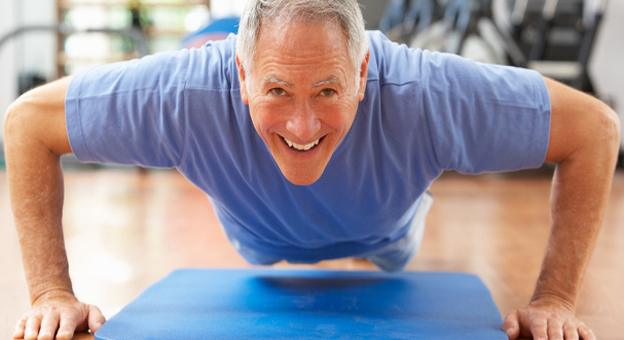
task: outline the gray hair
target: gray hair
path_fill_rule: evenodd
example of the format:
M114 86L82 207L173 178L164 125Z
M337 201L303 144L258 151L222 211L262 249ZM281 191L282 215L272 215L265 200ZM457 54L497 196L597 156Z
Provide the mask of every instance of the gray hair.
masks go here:
M248 0L240 21L236 47L237 53L246 73L251 70L257 47L257 40L262 24L277 22L281 24L295 21L299 19L314 20L321 20L327 22L335 21L341 25L347 40L349 56L356 68L358 70L368 51L368 43L365 31L362 13L357 0Z

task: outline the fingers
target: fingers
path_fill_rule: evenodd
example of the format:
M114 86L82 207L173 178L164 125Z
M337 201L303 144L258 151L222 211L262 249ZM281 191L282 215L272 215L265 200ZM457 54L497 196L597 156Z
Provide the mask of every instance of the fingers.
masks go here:
M51 340L54 338L59 322L59 314L55 312L49 313L43 316L39 332L38 340Z
M69 340L73 338L74 332L77 326L77 322L75 318L71 315L63 315L60 321L59 328L56 339L59 340Z
M548 320L548 332L549 340L563 340L563 327L560 320L559 320L556 315L555 317Z
M98 307L91 305L86 305L88 315L86 321L79 321L83 318L78 319L76 314L66 314L62 316L58 333L56 339L59 340L71 340L73 337L76 330L87 330L83 328L85 323L94 334L106 320Z
M26 322L24 338L26 340L33 340L37 338L41 323L41 318L40 314L35 316L29 316Z
M99 329L106 320L101 311L99 308L93 305L89 305L89 314L88 321L89 329L94 333Z
M530 329L534 340L548 340L548 322L546 317L542 315L538 315L535 320L534 319L532 323Z
M567 340L579 340L579 335L577 331L577 327L572 323L568 320L569 321L566 321L563 327L564 338Z
M584 340L596 340L596 338L592 330L583 323L581 323L578 328L578 333L581 337Z
M581 322L577 327L575 323L567 319L562 327L560 319L553 319L547 320L548 337L543 339L554 340L579 340L579 335L584 340L596 340L595 336L589 327L582 323ZM536 335L536 333L532 333L535 340L543 338L541 332Z
M14 336L14 338L23 338L27 340L35 339L40 340L51 340L55 337L60 318L58 312L53 312L43 315L39 314L31 315L32 316L26 315L18 322Z
M85 331L90 329L95 333L106 320L100 310L94 306L81 303L77 301L68 303L66 301L56 302L52 303L46 303L40 306L34 307L19 320L16 325L14 334L14 338L18 339L33 340L71 340L76 331Z
M570 312L562 308L529 306L529 307L513 311L506 317L503 325L503 329L507 334L510 340L516 340L519 336L532 338L536 340L597 340L591 329L578 319Z
M15 328L14 337L15 339L19 339L24 338L25 332L26 323L28 319L28 316L24 315L17 323Z
M509 340L516 340L519 336L520 332L518 316L518 312L519 311L515 310L506 316L502 329L502 330L507 333Z

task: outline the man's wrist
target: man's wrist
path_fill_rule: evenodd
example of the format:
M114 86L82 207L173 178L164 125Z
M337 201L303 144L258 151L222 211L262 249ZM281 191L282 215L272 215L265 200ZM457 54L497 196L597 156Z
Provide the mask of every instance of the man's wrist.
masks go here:
M576 307L575 301L568 299L570 298L562 297L559 293L549 292L535 292L533 295L529 304L531 306L557 305L562 307L574 314Z
M31 294L31 305L33 306L49 300L60 299L64 299L77 300L71 287L67 288L68 287L56 287L54 288L49 288L36 294Z

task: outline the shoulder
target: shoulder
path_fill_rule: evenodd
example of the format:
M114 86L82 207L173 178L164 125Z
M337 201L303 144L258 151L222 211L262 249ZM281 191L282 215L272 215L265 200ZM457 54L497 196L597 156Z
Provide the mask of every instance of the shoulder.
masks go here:
M526 71L514 68L480 63L452 54L411 48L405 45L391 41L379 31L367 31L370 51L369 79L379 79L381 83L399 83L439 81L443 82L448 78L467 79L477 77L495 77L499 75L507 75L516 74L520 76Z
M173 51L159 52L137 59L98 66L86 69L77 73L70 86L69 97L98 96L104 93L115 94L147 90L156 90L162 92L182 91L185 87L208 89L238 88L237 72L234 55L235 38L233 35L224 40L207 43L199 48L184 49ZM73 91L77 87L81 91Z
M189 70L187 76L187 86L192 88L213 89L239 89L238 72L235 60L236 35L231 34L224 40L209 42L200 48L189 50Z
M451 64L461 63L461 58L452 55L411 48L403 44L399 44L390 40L382 33L378 31L369 31L368 33L370 56L368 78L374 80L378 80L381 86L388 85L406 85L428 81L436 68L440 68L447 67Z

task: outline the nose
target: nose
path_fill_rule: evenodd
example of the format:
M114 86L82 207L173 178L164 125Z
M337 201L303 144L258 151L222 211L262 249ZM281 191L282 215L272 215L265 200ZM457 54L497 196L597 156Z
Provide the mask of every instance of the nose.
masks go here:
M293 113L286 123L286 129L303 142L311 142L311 139L314 138L321 128L321 123L308 103L300 103L295 109Z

